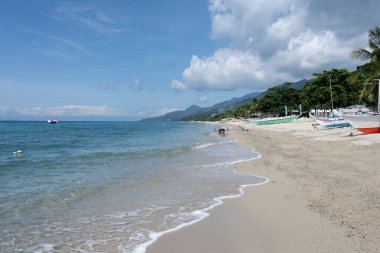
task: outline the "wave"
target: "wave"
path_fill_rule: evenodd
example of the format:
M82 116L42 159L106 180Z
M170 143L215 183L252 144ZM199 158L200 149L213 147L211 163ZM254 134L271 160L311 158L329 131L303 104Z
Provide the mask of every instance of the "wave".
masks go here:
M202 143L197 145L192 149L198 150L196 149L202 149L212 145L214 145L214 143Z
M133 250L133 253L145 253L147 248L155 242L162 236L169 233L179 230L183 228L194 224L201 221L210 215L209 211L218 206L223 204L225 199L237 198L244 194L244 189L251 186L257 186L262 185L267 183L271 180L265 177L252 174L246 174L263 180L263 182L256 183L250 184L243 184L239 186L237 194L227 195L219 197L213 198L215 203L203 209L194 211L190 214L195 218L192 221L183 223L173 228L158 232L151 232L149 235L150 240L139 245ZM250 161L262 158L262 155L258 153L257 157L245 160L237 161L230 163L221 163L223 164L227 164L229 165L238 163L244 161ZM234 173L244 174L246 173L241 173L233 169Z

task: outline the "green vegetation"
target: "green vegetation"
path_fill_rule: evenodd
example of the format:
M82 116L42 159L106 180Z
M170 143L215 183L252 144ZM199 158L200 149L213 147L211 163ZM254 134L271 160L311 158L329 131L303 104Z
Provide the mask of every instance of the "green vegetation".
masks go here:
M362 91L360 95L361 101L373 106L377 104L378 92L378 87L377 82L373 82L374 79L380 79L380 27L376 26L373 30L369 30L369 45L371 52L363 48L359 48L353 51L351 55L353 59L359 59L369 61L369 62L363 65L358 67L353 76L353 80L360 80L365 83Z
M284 114L284 105L287 105L289 111L298 109L299 104L301 104L301 90L291 87L291 83L281 86L270 88L267 92L262 98L257 101L257 112L269 112L279 114Z
M301 89L297 89L288 84L271 88L262 97L254 99L251 103L240 107L233 111L228 111L209 118L209 120L219 120L223 118L242 117L248 117L256 113L270 113L284 115L284 106L287 105L289 113L292 110L297 110L300 103L305 111L309 110L313 108L326 109L331 109L330 86L330 79L333 93L333 99L335 107L346 107L359 102L359 94L363 87L363 86L359 80L351 81L351 73L345 69L333 69L331 70L313 74L315 78L307 82Z
M356 71L350 72L345 69L334 69L312 74L315 78L307 82L304 86L299 89L294 87L289 83L269 89L259 97L254 98L251 103L241 106L233 110L219 113L192 116L183 120L207 120L216 121L225 118L230 118L249 117L254 114L261 113L270 113L284 115L284 106L287 105L289 111L297 109L299 104L302 104L303 109L307 111L314 108L323 109L331 109L331 89L334 104L334 108L341 107L345 107L359 103L366 103L370 106L377 104L378 85L372 81L380 78L380 27L376 26L374 30L369 30L369 46L371 51L361 48L354 50L351 55L353 59L367 60L368 62L361 66L358 66Z
M363 86L360 81L351 81L351 73L345 69L333 69L329 71L323 71L323 73L314 73L315 78L306 83L302 90L302 105L307 109L313 108L324 109L331 109L330 86L330 80L331 82L331 91L332 89L334 107L346 107L355 104L359 103L359 95L361 90Z

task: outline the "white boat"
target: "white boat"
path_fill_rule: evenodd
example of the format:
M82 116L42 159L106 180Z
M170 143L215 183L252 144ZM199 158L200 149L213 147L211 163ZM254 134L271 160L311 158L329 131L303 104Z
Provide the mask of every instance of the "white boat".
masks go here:
M380 116L379 114L369 113L360 113L360 116L359 114L347 115L343 115L343 118L346 120L354 127L358 130L366 134L371 134L380 133ZM380 93L379 91L378 103L378 110L380 110ZM379 85L379 89L380 91L380 79L378 79Z
M47 120L46 122L49 124L57 124L58 122L58 120Z
M328 117L322 118L317 118L315 117L311 114L309 114L313 119L317 121L317 123L323 127L323 128L328 129L334 128L347 127L351 125L340 116L334 114L334 109L332 88L331 81L331 76L329 84L330 88L331 109L333 115Z
M362 114L360 115L343 115L344 119L348 122L354 127L365 134L369 134L380 133L380 115Z
M262 125L275 124L286 123L293 122L300 116L287 116L283 117L276 117L266 118L257 120L253 120L250 122L254 125Z
M346 108L340 108L336 110L335 111L335 112L337 115L361 113L366 113L371 111L370 109L363 105L353 105Z
M340 116L332 116L325 118L316 118L311 114L310 113L311 118L312 118L320 125L324 128L326 129L335 128L347 127L350 126L350 123L345 120Z

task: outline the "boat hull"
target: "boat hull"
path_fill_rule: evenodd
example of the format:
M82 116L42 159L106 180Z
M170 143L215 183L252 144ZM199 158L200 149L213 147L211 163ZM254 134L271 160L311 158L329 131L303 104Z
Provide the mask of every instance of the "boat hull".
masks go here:
M380 116L378 115L373 115L369 116L363 115L343 115L344 119L346 120L354 127L365 134L373 134L380 133Z
M262 125L275 124L286 123L293 122L299 117L297 116L289 116L291 117L286 117L274 118L259 120L253 121L252 123L256 125Z

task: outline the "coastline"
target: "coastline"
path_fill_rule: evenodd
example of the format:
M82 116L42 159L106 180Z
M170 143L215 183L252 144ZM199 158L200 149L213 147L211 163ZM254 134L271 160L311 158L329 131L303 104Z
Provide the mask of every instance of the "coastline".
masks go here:
M347 138L349 129L338 129L323 131L312 129L311 123L295 124L291 123L271 126L243 126L251 131L246 132L239 129L240 122L229 123L231 135L238 138L240 145L253 147L263 155L262 159L236 164L235 169L239 172L268 177L270 182L261 186L244 188L245 193L238 198L224 200L224 204L209 211L210 216L202 221L172 233L165 234L156 242L147 249L147 253L176 252L320 252L376 252L380 247L380 216L379 195L380 179L377 169L380 159L376 157L380 152L379 137L356 136Z

